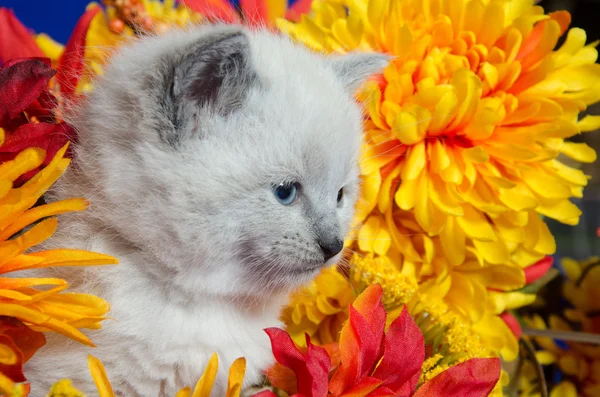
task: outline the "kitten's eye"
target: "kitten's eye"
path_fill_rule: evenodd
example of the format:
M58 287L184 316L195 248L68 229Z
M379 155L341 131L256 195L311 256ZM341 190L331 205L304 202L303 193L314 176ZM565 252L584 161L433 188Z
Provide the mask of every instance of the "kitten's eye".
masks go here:
M282 183L274 188L274 194L277 199L281 204L285 205L289 205L293 203L297 196L297 190L298 183Z
M338 192L337 199L337 203L339 204L343 198L344 194L344 190L342 187Z

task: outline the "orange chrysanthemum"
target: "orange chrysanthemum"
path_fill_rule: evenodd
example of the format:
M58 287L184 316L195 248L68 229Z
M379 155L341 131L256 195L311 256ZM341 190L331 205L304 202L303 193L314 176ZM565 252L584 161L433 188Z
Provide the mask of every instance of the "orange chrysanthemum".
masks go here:
M584 144L568 142L569 137L599 128L600 117L590 116L578 120L579 112L600 99L600 68L594 43L586 45L586 32L576 28L569 30L564 44L555 51L559 37L567 32L571 17L566 11L547 15L531 0L314 0L311 14L295 24L281 19L278 26L291 37L319 51L341 53L353 50L386 52L396 57L381 75L375 77L357 94L365 106L368 117L365 123L366 136L362 160L363 192L358 208L359 231L353 248L362 254L390 258L401 274L416 274L422 291L436 290L453 311L470 320L476 330L491 337L508 330L498 315L504 311L532 302L533 297L512 291L525 285L524 269L555 251L555 241L541 215L569 224L577 223L581 211L568 199L581 196L589 177L559 161L560 154L585 163L597 159L594 150ZM513 336L511 341L493 343L508 359L516 356L516 342Z

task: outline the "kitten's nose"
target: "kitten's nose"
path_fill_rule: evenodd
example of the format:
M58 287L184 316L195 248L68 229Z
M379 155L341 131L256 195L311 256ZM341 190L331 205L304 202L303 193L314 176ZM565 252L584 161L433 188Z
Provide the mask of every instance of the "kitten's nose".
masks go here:
M327 261L339 253L343 248L343 241L338 239L333 239L335 240L325 242L323 241L319 241L319 245L323 253L325 262Z

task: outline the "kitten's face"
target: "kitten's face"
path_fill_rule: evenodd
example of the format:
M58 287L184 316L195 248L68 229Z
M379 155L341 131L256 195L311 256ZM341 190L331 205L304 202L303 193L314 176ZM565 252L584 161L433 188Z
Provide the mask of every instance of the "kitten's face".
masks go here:
M358 191L357 159L361 142L361 115L351 93L364 78L382 68L388 60L379 55L358 55L325 60L280 38L263 33L242 32L237 28L215 28L213 33L180 33L142 43L118 56L90 98L78 126L82 130L81 163L85 171L87 160L107 159L86 168L99 182L103 195L96 211L103 211L126 239L161 258L167 269L147 269L168 276L179 287L195 291L239 295L261 295L292 288L312 278L325 265L339 260ZM122 128L114 132L117 122Z

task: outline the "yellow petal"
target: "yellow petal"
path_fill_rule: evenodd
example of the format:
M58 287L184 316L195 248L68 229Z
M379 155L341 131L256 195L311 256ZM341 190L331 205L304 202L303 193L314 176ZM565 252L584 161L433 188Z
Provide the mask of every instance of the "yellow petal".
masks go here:
M191 397L191 388L190 390L189 386L178 391L175 397Z
M564 142L564 143L559 150L564 154L577 161L587 163L591 163L597 159L595 150L586 144L582 143Z
M0 240L5 240L25 227L40 219L51 216L71 211L82 211L86 209L89 204L86 199L69 199L39 206L25 211L18 219L18 220L5 229L0 232Z
M115 395L107 375L104 367L100 360L88 354L88 366L93 379L95 384L98 391L99 397L115 397Z
M586 132L595 131L599 129L600 129L600 116L588 115L587 115L577 123L577 126L581 132Z
M415 145L410 148L407 152L407 158L403 168L402 175L402 180L415 180L419 175L424 168L426 163L425 144L422 140Z
M536 357L538 361L541 365L548 365L553 364L556 360L556 356L552 353L551 352L542 350L543 351L540 351L536 352Z
M494 306L494 314L500 314L505 311L514 309L522 307L531 304L536 298L536 294L526 294L519 292L503 292L489 291L488 295L491 301Z
M246 361L245 358L237 358L233 363L230 368L229 372L228 385L227 390L226 397L239 397L244 377L246 365Z
M566 381L562 382L553 388L549 396L552 397L578 397L577 390L571 382Z
M464 212L464 216L456 218L457 222L464 231L466 235L474 239L484 241L495 241L497 238L492 228L487 220L483 216L481 213L469 205L463 205Z
M399 208L407 211L412 209L415 205L418 193L418 180L403 180L400 184L398 189L395 194L395 201Z
M214 382L216 378L218 367L218 356L214 352L210 359L202 376L197 383L193 393L191 397L210 397Z

